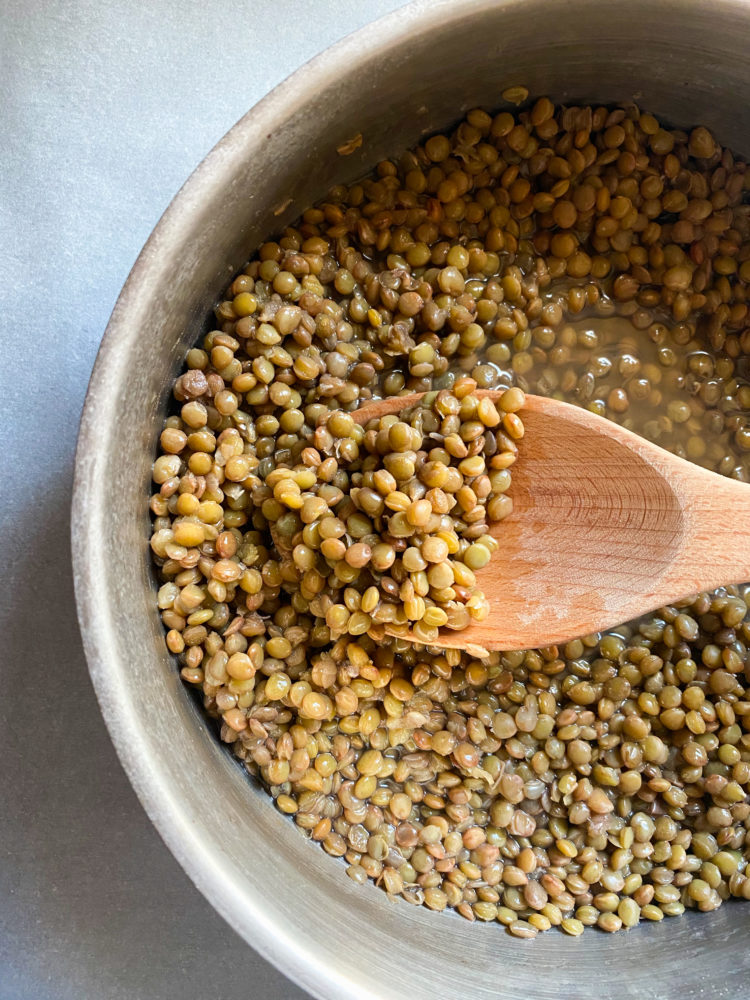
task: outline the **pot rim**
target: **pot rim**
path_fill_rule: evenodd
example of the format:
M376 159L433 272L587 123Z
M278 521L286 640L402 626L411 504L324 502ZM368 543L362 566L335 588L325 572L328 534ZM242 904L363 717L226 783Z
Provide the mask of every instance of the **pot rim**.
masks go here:
M106 592L96 584L107 577L107 569L98 543L103 531L112 527L103 520L104 479L102 470L114 419L106 403L126 377L128 359L175 248L183 242L190 229L190 220L216 188L229 185L239 163L262 154L264 138L310 102L310 96L336 83L342 65L357 62L381 61L408 36L426 35L437 17L444 27L491 10L521 8L525 0L414 0L349 34L299 67L250 109L206 155L168 205L132 267L105 330L86 393L76 448L71 520L71 540L76 602L85 655L101 711L122 766L152 823L190 879L233 930L291 980L318 997L333 1000L382 1000L375 991L324 961L306 938L294 938L266 913L262 896L240 887L199 838L161 760L150 753L143 721L124 681L126 667L116 656L117 621ZM750 17L750 0L722 0L721 7ZM695 0L665 0L661 6L677 11L696 6Z

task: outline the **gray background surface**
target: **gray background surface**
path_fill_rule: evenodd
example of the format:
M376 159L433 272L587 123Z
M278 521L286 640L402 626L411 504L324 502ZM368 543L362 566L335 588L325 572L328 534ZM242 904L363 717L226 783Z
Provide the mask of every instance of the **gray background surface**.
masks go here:
M1 0L0 5L0 323L4 356L0 371L0 557L4 582L0 591L0 1000L192 1000L241 996L271 1000L304 1000L305 995L237 938L193 887L152 828L114 755L90 685L77 629L69 559L69 506L75 436L86 385L106 321L133 261L172 196L213 144L256 100L308 58L348 32L403 4L398 0L258 0L248 4L219 0Z

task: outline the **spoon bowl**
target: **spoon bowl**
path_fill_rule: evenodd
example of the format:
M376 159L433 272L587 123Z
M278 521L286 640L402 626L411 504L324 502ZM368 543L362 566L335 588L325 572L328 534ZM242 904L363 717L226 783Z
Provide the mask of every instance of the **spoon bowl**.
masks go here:
M446 648L518 649L550 646L611 627L698 592L750 578L750 533L746 527L750 513L750 486L709 472L668 452L624 428L589 411L555 399L529 395L521 412L525 428L508 493L514 504L510 516L489 526L499 545L488 565L476 572L477 582L490 602L490 616L461 630L440 629L440 644ZM424 393L377 400L358 409L355 415L358 423L401 411L418 402ZM504 390L480 390L477 394L497 399Z

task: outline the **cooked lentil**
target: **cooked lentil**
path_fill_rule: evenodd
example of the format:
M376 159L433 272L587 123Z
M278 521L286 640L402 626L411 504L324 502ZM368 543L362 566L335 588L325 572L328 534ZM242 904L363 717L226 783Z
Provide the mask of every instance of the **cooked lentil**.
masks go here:
M507 467L515 461L517 450L511 450L501 425L507 417L515 417L522 434L523 426L515 411L523 405L524 394L510 388L499 399L504 418L490 399L475 396L476 380L462 376L448 389L429 394L399 416L385 416L360 427L349 414L338 410L324 416L313 437L322 456L341 460L342 444L354 443L335 513L312 492L302 494L302 509L318 500L313 513L325 518L318 533L328 535L335 524L337 536L293 547L290 555L301 570L314 564L308 553L317 548L327 560L327 570L340 575L342 561L357 572L346 572L346 588L362 595L356 610L350 610L345 591L342 603L331 604L325 616L332 640L346 634L366 634L377 640L409 632L424 644L439 640L439 628L460 629L487 616L490 606L475 581L474 572L487 564L498 543L489 533L489 521L501 520L510 510L496 505L511 482ZM409 701L414 689L409 682L394 680L390 692L401 701ZM356 536L363 540L347 544L342 539L354 516L359 516ZM344 523L342 505L359 512ZM288 552L290 548L280 539L276 546ZM291 493L291 498L296 505L300 494ZM502 477L493 475L500 466Z
M214 327L187 356L187 368L174 385L176 408L165 421L154 469L152 549L161 582L157 597L168 646L236 755L305 835L345 862L347 875L415 904L505 926L512 936L530 938L554 926L575 937L593 925L611 933L693 909L711 911L731 897L750 900L750 724L748 586L703 593L613 630L552 647L483 655L429 645L448 612L484 613L474 574L490 556L486 525L510 513L510 468L524 430L518 416L525 392L553 395L606 416L709 470L750 481L749 206L747 169L702 126L689 132L668 128L638 107L558 107L543 97L517 112L473 110L451 134L436 135L348 187L340 186L256 254L217 306ZM373 396L435 390L428 409L358 430L349 412ZM387 618L424 624L423 646L381 634ZM497 410L475 400L473 387L507 389ZM503 96L524 105L526 88L512 87Z

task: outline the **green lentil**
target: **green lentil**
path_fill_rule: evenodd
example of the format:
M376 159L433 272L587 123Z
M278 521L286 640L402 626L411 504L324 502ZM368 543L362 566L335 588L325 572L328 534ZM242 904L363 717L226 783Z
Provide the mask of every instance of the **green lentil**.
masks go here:
M242 765L270 788L278 809L335 858L357 884L371 878L391 894L435 910L454 909L468 921L499 921L515 936L532 938L553 924L574 937L593 925L610 932L748 896L750 804L748 587L742 585L695 596L616 629L551 648L484 655L441 649L437 629L463 627L484 611L480 571L494 551L490 527L513 512L511 467L522 458L524 392L550 395L582 405L715 472L750 482L750 384L746 372L750 254L745 164L721 148L708 130L672 131L638 108L558 108L544 98L519 111L470 112L465 122L353 185L340 185L257 253L218 304L208 332L188 354L154 458L151 547L161 583L157 600L170 651ZM423 406L363 429L352 412L374 397L434 391ZM504 390L497 405L476 394L479 388ZM411 627L419 647L389 635ZM512 88L506 99L526 101L524 88Z

